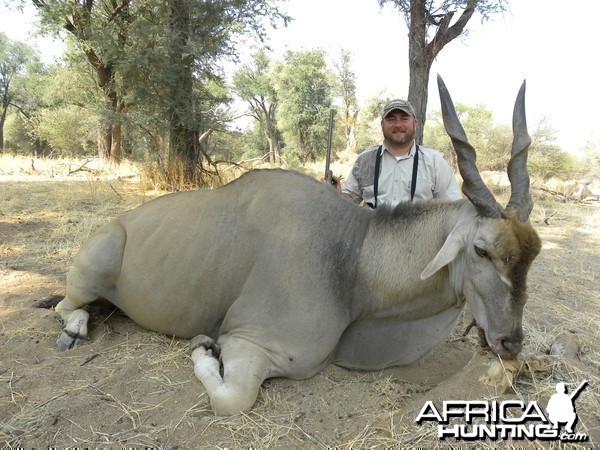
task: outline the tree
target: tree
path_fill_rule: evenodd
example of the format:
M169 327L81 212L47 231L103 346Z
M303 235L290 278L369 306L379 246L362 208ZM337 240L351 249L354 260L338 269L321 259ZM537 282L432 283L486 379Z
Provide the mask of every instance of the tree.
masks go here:
M24 84L22 88L28 100L28 108L20 111L28 118L30 140L33 140L35 154L40 155L51 153L58 156L83 156L97 153L97 130L101 120L102 108L97 105L102 105L101 96L89 74L89 64L80 54L68 64L59 63L45 66L40 73L28 74L27 79L23 79Z
M286 141L294 150L302 164L311 161L315 161L317 157L324 156L326 147L329 113L332 103L332 88L334 76L327 68L323 51L319 50L287 52L283 65L279 65L277 87L278 91L286 95L279 95L281 108L280 123L287 138Z
M529 149L529 167L532 174L540 177L545 181L552 177L567 179L574 173L576 165L575 159L572 155L567 153L554 144L556 137L556 130L549 125L546 118L542 118L537 125L531 134L532 142Z
M57 32L61 27L69 32L95 72L97 84L102 94L105 110L104 119L98 134L98 151L101 158L117 163L121 160L122 114L127 106L125 102L122 81L119 77L117 66L118 62L123 59L128 39L128 29L132 20L130 13L130 0L110 1L100 1L88 0L81 2L74 0L53 1L49 0L32 0L34 5L38 8L45 25Z
M105 126L101 134L100 154L113 160L119 160L122 137L122 125L128 121L142 128L159 147L166 145L168 166L180 166L185 180L194 182L195 173L203 171L203 159L209 159L206 149L208 137L214 129L216 112L222 97L215 97L207 85L223 78L219 68L224 58L236 59L236 38L252 33L260 39L264 37L266 24L274 26L281 22L287 24L289 18L279 12L275 4L280 0L226 0L215 2L192 0L146 0L142 2L127 0L33 0L44 20L45 26L53 30L66 29L77 47L85 54L94 72L106 106L102 115Z
M379 0L380 7L389 2L403 14L408 27L409 45L409 88L408 99L415 109L418 118L422 121L421 125L417 130L415 138L418 143L422 142L424 124L426 116L429 78L430 70L434 60L443 48L450 42L466 32L466 25L476 12L480 15L483 21L489 20L492 15L507 10L507 0Z
M271 71L271 63L264 49L262 49L253 56L252 65L245 65L233 75L234 91L251 106L250 115L258 121L269 146L269 162L274 163L281 162L281 139L280 132L277 126L276 115L278 104L278 99Z
M386 91L382 91L366 100L361 106L356 128L356 147L361 150L372 146L381 141L381 112L383 107L388 101L392 99L392 94Z
M356 128L358 116L358 110L356 94L356 74L350 69L351 56L350 52L342 49L339 62L334 64L338 83L336 93L342 98L342 107L341 114L342 124L346 141L346 149L356 151Z
M470 143L477 151L477 164L480 170L505 171L510 158L510 150L513 139L513 132L511 126L504 124L494 124L492 112L483 105L477 105L473 107L459 103L455 103L456 110ZM554 142L556 138L556 131L547 123L546 119L542 119L530 134L532 139L529 149L529 160L528 164L531 174L546 180L552 176L567 177L573 173L575 165L573 157L559 148ZM456 167L456 158L450 140L445 131L440 111L436 111L430 114L425 134L427 144L443 152L448 160Z
M195 171L203 171L202 156L210 162L209 154L205 151L206 140L213 130L218 121L214 121L214 109L202 107L206 102L214 99L205 85L211 80L222 78L218 70L219 64L224 58L237 59L236 38L244 34L253 33L260 41L265 37L264 20L269 19L273 27L280 19L285 25L289 18L278 11L274 4L276 0L225 0L217 2L204 2L185 0L169 0L170 10L170 42L168 59L174 69L174 76L168 77L170 93L166 100L170 106L169 115L171 122L170 132L171 136L169 153L171 162L179 158L184 168L184 178L193 181Z
M15 93L12 84L14 80L19 74L23 72L27 64L33 57L34 53L32 49L24 43L16 42L11 42L5 34L0 32L0 97L1 101L0 118L0 154L3 153L4 145L4 127L9 107L14 106L14 99Z
M200 154L198 150L200 131L195 124L197 112L194 107L193 65L194 59L193 53L187 50L191 39L192 13L190 2L186 0L169 0L169 29L170 41L168 47L168 59L172 72L171 83L169 83L167 116L170 122L169 147L169 164L176 167L181 165L185 181L193 181L196 166L201 163Z
M584 146L583 151L583 162L582 167L584 168L582 171L582 175L587 176L592 175L590 176L599 177L600 175L600 139L596 136L591 136L587 141Z
M470 106L460 103L455 103L455 108L471 144L477 151L477 164L480 170L496 170L505 171L510 157L510 148L512 140L512 132L509 126L494 124L492 111L483 105ZM456 156L449 138L444 127L440 110L430 113L424 133L426 144L443 152L446 158L455 169L457 169Z

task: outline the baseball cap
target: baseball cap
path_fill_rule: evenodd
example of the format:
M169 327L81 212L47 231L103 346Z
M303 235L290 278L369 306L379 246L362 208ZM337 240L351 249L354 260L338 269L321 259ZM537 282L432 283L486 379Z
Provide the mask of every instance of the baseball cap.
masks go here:
M400 110L414 117L415 117L415 113L412 105L408 101L400 99L394 99L389 102L385 105L383 109L382 118L387 116L391 111L396 110Z

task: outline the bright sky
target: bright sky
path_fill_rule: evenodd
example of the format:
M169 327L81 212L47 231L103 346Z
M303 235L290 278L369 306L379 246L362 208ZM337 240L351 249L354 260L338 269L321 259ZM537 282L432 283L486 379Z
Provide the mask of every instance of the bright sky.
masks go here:
M526 106L530 131L544 118L558 131L558 143L563 149L575 152L591 139L600 140L600 132L596 110L600 103L599 72L597 58L591 54L599 41L597 31L593 23L600 15L600 2L595 0L574 0L567 2L556 0L511 0L509 13L482 24L473 18L468 26L470 33L453 41L444 48L433 65L430 78L428 112L439 108L436 73L442 76L454 100L470 105L483 104L493 111L496 122L510 124L516 95L523 80L527 80ZM400 14L387 5L382 11L375 0L353 1L350 8L348 0L289 0L288 14L296 18L289 27L272 34L272 46L292 50L319 47L337 56L341 47L352 51L354 71L358 78L359 95L363 98L377 94L383 87L395 96L406 98L408 91L408 49L407 28Z
M523 79L527 80L526 104L530 131L544 118L557 130L559 145L565 150L576 152L590 140L599 141L600 135L595 111L600 104L599 73L596 60L592 53L598 40L594 22L600 15L600 0L572 0L568 3L557 0L510 0L511 11L482 25L473 18L469 24L470 34L453 41L445 47L432 67L428 111L440 108L435 80L437 72L442 75L454 100L471 105L484 104L493 111L496 122L510 124L515 97ZM398 97L406 97L408 88L407 28L400 14L387 6L381 11L376 0L288 0L284 8L295 19L288 28L270 32L270 46L279 54L286 50L322 48L337 60L341 48L351 50L353 69L357 77L359 98L364 99L385 90ZM8 12L0 5L0 30L14 40L26 40L33 20ZM36 45L44 52L46 61L55 55L47 46Z

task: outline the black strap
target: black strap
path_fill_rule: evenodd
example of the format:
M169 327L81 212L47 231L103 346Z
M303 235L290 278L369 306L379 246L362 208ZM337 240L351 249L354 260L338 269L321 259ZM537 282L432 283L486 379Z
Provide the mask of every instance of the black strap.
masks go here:
M377 208L378 196L378 184L381 161L382 153L382 146L380 145L376 153L375 169L374 180L374 204L368 203L369 206L373 209ZM415 193L416 187L417 176L418 168L419 150L419 146L417 144L414 158L413 163L412 177L411 184L411 202L413 201Z
M411 185L411 202L413 201L415 193L416 188L417 174L418 165L419 153L419 148L417 144L413 163L413 167Z
M374 178L374 203L369 205L374 210L377 206L378 188L378 184L380 168L381 163L382 151L382 146L380 145L376 153L375 169Z

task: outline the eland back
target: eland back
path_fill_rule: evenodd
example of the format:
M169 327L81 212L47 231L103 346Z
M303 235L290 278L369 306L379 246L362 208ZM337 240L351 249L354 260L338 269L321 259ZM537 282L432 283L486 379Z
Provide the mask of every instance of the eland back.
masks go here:
M334 189L305 175L283 170L256 170L217 190L167 194L115 219L97 231L80 250L68 275L66 297L55 307L66 325L57 343L61 352L81 343L87 336L88 313L82 308L100 297L109 300L144 328L190 340L195 374L205 387L216 415L236 414L253 407L262 381L270 377L308 378L332 363L355 369L376 369L414 362L444 340L453 329L464 303L468 304L492 351L504 358L513 358L520 352L523 339L522 320L528 269L541 248L540 239L528 221L532 206L526 163L530 140L526 130L523 84L516 101L513 121L514 139L508 173L513 187L507 207L501 207L481 180L475 164L475 151L468 142L443 81L438 77L444 122L456 150L466 201L402 204L394 208L363 209L339 196Z

